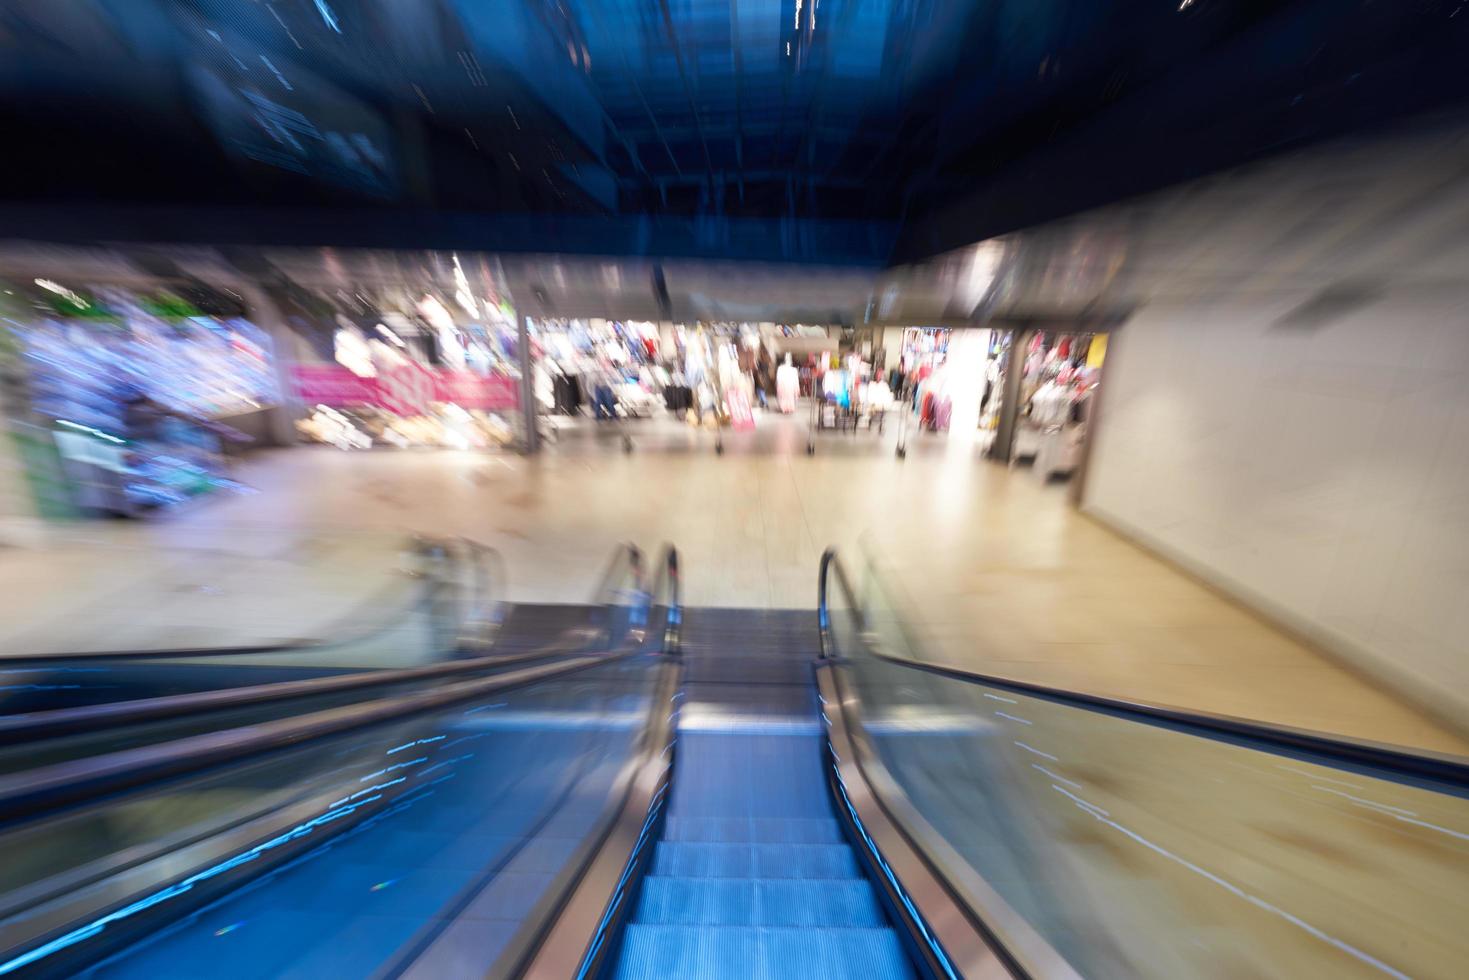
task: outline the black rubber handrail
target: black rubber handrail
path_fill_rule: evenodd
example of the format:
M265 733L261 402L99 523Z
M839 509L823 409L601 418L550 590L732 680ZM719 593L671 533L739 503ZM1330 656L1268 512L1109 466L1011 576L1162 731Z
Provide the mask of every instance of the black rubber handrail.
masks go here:
M1469 788L1469 760L1461 757L1235 717L1036 684L903 657L882 650L864 628L862 641L871 655L892 664L1035 697L1084 710L1100 712L1175 730L1195 729L1187 734L1207 733L1297 752L1305 752L1341 763L1373 767L1402 775L1424 778L1459 788ZM862 616L855 592L834 548L828 548L821 557L818 587L818 618L824 650L828 649L830 622L827 582L833 571L859 620Z
M874 886L888 895L896 918L905 922L915 951L927 962L930 976L994 976L996 967L1017 978L1044 977L1048 980L1074 980L1078 976L1056 949L1010 907L993 887L969 867L927 823L876 753L864 728L861 702L840 660L823 657L815 671L829 754L827 772L839 820L850 826L852 839L867 853Z
M58 808L84 803L114 793L207 769L218 764L240 762L335 735L439 709L470 699L485 697L587 669L640 653L641 636L635 636L629 646L603 654L582 656L481 679L462 681L433 689L316 712L307 715L186 737L178 740L48 766L0 778L0 825L56 814Z
M677 549L666 544L659 562L660 574L649 595L650 606L662 605L666 612L661 652L668 657L638 743L639 748L599 818L595 830L589 834L486 973L491 980L525 977L599 976L609 945L603 939L616 931L618 914L625 914L630 892L622 887L630 875L629 863L647 838L656 807L667 801L665 793L673 765L672 754L677 723L676 710L670 710L682 685L681 637L682 603ZM667 602L659 602L667 589Z
M74 734L91 733L101 728L161 720L292 699L391 686L406 682L446 677L587 652L586 634L568 630L561 639L524 654L507 657L485 656L408 668L361 670L299 680L236 687L0 716L0 744L12 744ZM608 602L609 581L619 562L626 563L634 576L640 575L641 554L632 546L619 546L602 581L593 595L593 602ZM484 555L499 556L494 550L465 539L464 545ZM497 624L502 613L490 612Z
M490 977L525 975L530 959L542 948L548 932L557 926L596 862L604 857L604 846L618 826L618 816L640 799L644 808L657 787L648 785L648 764L661 758L667 765L667 750L675 718L669 708L679 687L680 663L670 656L663 664L633 754L612 784L608 803L561 870L554 877L487 972ZM661 571L653 586L642 595L645 609L663 608L665 617L661 647L653 647L654 630L645 632L643 653L676 654L682 611L676 549L667 545L657 564ZM410 945L411 949L378 971L383 976L443 972L445 962L461 964L464 960L452 935L444 931L445 920L434 920ZM599 907L578 918L576 929L589 936L594 932L603 910Z
M662 652L676 656L681 650L681 635L682 613L681 582L678 551L672 544L665 544L658 565L658 577L651 591L650 602L657 606L659 597L667 590L667 602L662 604L665 611L664 631Z
M594 602L606 605L616 605L617 583L622 580L624 565L630 571L635 588L643 588L643 553L637 545L629 542L618 545L610 559L597 588L594 594Z
M0 778L0 824L24 820L51 813L55 809L158 780L198 771L226 761L233 762L342 732L429 711L463 700L511 689L641 653L646 631L631 627L618 645L602 653L571 656L563 661L476 680L459 681L432 690L315 712L304 716L212 732L101 756L64 762ZM641 552L633 545L620 546L597 591L606 598L622 561L631 572L642 618L646 622L647 593L643 589ZM384 672L402 679L401 671Z
M512 666L584 652L578 648L565 648L561 640L537 650L511 656L486 656L460 660L444 661L412 668L355 671L305 679L170 695L0 716L0 744L10 745L70 735L96 733L98 729L171 719L280 701L392 686L405 683L479 672L491 668Z
M472 557L470 564L475 574L475 584L470 593L474 604L470 612L460 619L458 640L461 646L492 645L504 622L509 604L506 598L508 587L508 575L503 557L499 551L468 537L461 537L456 540Z
M378 621L326 639L295 640L286 642L191 648L169 648L28 653L20 656L0 658L0 670L62 662L88 661L189 659L302 652L306 653L352 645L396 627L403 619L396 612L410 612L431 602L444 583L444 578L434 577L391 614ZM453 539L414 537L410 545L418 555L426 555L435 560L447 560ZM402 587L395 585L360 603L359 609L376 611L383 606L389 592L396 594ZM477 554L493 550L461 538Z
M643 654L647 630L630 628L621 633L618 645L594 655L585 655L489 678L445 685L434 690L319 712L306 716L186 739L32 772L19 779L0 778L0 822L17 822L60 814L74 806L87 807L110 799L112 794L153 787L165 781L197 775L221 765L233 765L427 713L467 701L496 697L501 693L588 671ZM647 596L641 580L641 563L636 549L620 549L634 577L632 593L636 607L635 623L645 623ZM250 838L240 836L249 828L228 827L218 842L199 840L197 846L230 849L249 844ZM331 825L338 833L369 818L375 810L369 807ZM80 922L117 902L103 895L102 904L83 913L72 907L65 915ZM15 948L55 932L58 925L43 918L30 920L41 931ZM261 815L270 827L290 825L293 816L283 822ZM289 849L283 849L276 862L289 858ZM599 595L607 594L605 581L599 587ZM257 874L266 864L253 868Z

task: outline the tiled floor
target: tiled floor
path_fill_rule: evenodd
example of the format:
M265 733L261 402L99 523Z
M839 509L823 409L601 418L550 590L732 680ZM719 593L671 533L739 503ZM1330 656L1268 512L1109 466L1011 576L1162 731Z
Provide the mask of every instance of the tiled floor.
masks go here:
M37 653L262 644L331 638L351 623L363 629L404 609L421 593L420 582L407 574L412 562L401 534L374 532L316 532L300 528L281 530L198 525L186 519L159 523L95 523L55 527L45 547L0 549L0 649L6 657Z
M635 451L624 454L616 428L573 430L537 459L449 452L354 453L304 447L262 455L237 474L260 492L211 502L155 524L123 530L132 544L252 543L255 548L284 548L311 536L357 541L360 548L386 555L394 532L466 534L501 549L510 567L513 599L584 601L616 542L632 540L653 551L662 540L680 546L687 605L815 609L818 556L831 544L855 561L862 536L906 592L932 657L998 674L1446 751L1469 752L1465 741L1071 508L1063 485L1043 485L1028 471L981 462L973 447L942 436L910 434L905 461L891 451L899 433L820 436L815 456L807 456L805 416L762 416L755 433L725 433L723 455L714 454L714 434L663 420L627 423ZM366 592L391 563L348 551L327 566L339 593ZM311 590L292 587L271 614L282 622L292 601L319 627L326 620ZM54 590L68 580L54 575L30 588L56 621ZM23 580L15 555L0 554L0 581Z

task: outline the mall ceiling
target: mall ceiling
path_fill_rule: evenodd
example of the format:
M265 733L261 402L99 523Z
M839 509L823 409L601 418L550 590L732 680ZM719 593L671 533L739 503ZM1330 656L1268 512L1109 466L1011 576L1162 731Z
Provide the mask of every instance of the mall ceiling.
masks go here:
M83 292L110 285L168 288L204 308L270 297L287 314L369 316L386 309L411 309L425 293L455 303L508 300L517 311L538 317L697 321L768 321L856 327L880 325L1092 325L1099 330L1120 324L1142 306L1184 306L1193 322L1217 324L1226 333L1241 304L1279 311L1278 329L1303 334L1394 294L1462 320L1458 289L1469 266L1469 120L1452 125L1402 127L1376 138L1331 141L995 238L930 259L888 268L813 264L433 250L135 245L84 248L29 242L0 242L0 284L22 291L43 278Z
M752 259L876 267L916 259L1398 116L1459 105L1469 94L1464 0L376 0L7 0L0 8L0 236L74 240L113 239Z

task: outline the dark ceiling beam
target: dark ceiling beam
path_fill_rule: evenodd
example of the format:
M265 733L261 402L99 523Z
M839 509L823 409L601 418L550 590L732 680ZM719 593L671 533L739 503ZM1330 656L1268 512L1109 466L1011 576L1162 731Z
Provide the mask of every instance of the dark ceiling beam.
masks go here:
M646 127L629 127L624 124L621 131L634 140L645 141L651 138L667 138L671 141L693 141L698 139L698 130L692 126L664 126L656 131ZM855 136L860 138L864 135L853 127L828 125L815 127L816 138L842 139ZM746 123L743 133L746 137L764 137L778 134L781 128L777 122L757 124ZM705 128L704 133L707 139L729 138L734 139L740 134L735 126L714 126Z
M736 118L736 162L739 175L738 189L741 204L745 204L744 158L744 136L745 132L742 91L743 87L743 63L741 46L738 31L738 0L729 0L730 6L729 20L730 28L730 43L735 71L734 75Z
M41 205L0 203L0 237L70 244L159 243L229 246L367 248L399 252L425 249L517 253L560 253L584 255L686 257L875 267L885 266L897 236L898 226L893 222L801 220L729 217L730 235L710 241L697 216L575 215L560 213L494 214L413 209L270 207L213 207L146 205Z
M659 122L627 58L625 48L619 45L618 50L624 77L630 82L645 113L654 131L661 143L676 173L682 176L682 170L667 139L663 135ZM591 3L584 8L591 11L593 18L597 20L597 27L602 36L608 36L607 25L602 21L599 11L599 4ZM607 110L605 101L600 100L605 114L616 131L625 131L612 117ZM597 80L600 76L594 72L592 77Z
M716 174L714 180L727 182L733 181L754 184L769 182L779 182L783 184L790 176L789 171L782 169L765 169L761 168L734 175ZM822 181L818 186L822 188L849 190L866 188L866 182L857 178L844 178L834 177ZM680 177L659 177L659 183L664 186L689 185L702 182L706 179L696 174L686 174Z
M714 171L712 160L707 145L702 136L702 118L697 105L689 75L685 65L681 45L672 18L668 0L658 0L663 23L669 39L691 113L701 133L700 141L702 146L708 175L712 179Z
M818 132L824 112L822 97L832 73L831 68L833 47L830 40L844 35L851 28L851 22L860 4L848 1L840 7L840 13L834 26L827 28L821 46L823 53L823 61L810 104L813 108L811 118L802 138L802 144L794 164L803 170L808 188L813 191L817 182L814 158ZM815 0L810 0L812 5L808 14L811 24L815 25ZM811 31L813 40L817 26L812 26Z

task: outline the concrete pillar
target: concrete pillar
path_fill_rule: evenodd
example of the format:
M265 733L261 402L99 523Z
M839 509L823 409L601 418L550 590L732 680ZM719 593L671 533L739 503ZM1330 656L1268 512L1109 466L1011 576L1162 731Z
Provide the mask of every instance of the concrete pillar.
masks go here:
M881 332L881 345L886 351L886 369L891 370L899 366L902 354L904 327L884 327Z
M1002 381L1002 402L995 440L990 451L990 456L997 460L1009 462L1019 416L1019 402L1024 369L1024 355L1034 331L1016 329L1010 350L1009 366Z
M277 446L290 446L299 442L295 422L307 415L306 408L297 396L290 371L297 361L297 338L287 323L279 306L266 290L247 277L242 277L234 281L233 288L245 298L248 319L270 337L275 378L280 396L280 407L270 414L270 443Z

